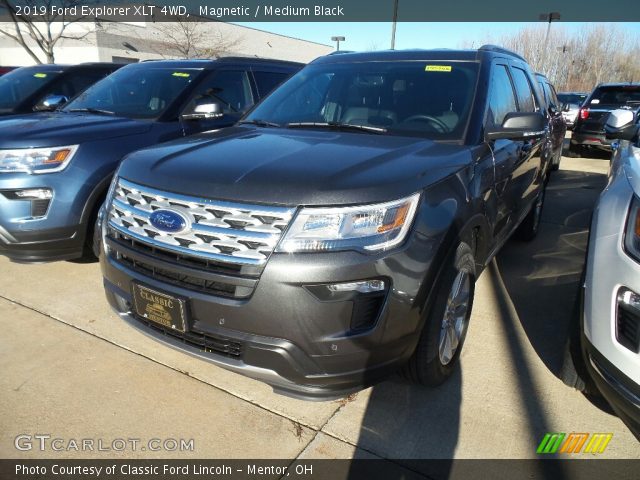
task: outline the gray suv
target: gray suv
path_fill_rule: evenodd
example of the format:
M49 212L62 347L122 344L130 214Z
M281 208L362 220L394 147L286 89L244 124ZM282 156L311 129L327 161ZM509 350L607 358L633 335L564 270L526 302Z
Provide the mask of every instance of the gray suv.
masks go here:
M333 55L318 59L285 82L235 126L132 153L124 160L111 185L102 224L101 264L108 301L122 319L161 342L272 385L276 391L306 398L336 398L378 381L400 367L412 382L433 386L444 382L456 368L472 309L475 279L516 229L522 238L531 239L538 229L550 159L548 123L533 73L521 56L488 45L476 51L395 51Z

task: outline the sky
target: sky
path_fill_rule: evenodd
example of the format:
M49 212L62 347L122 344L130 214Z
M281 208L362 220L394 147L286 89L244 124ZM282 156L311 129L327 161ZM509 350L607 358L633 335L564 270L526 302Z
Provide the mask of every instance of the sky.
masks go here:
M329 45L336 44L330 40L332 36L346 36L346 41L341 43L341 49L360 51L390 49L392 23L322 22L272 22L266 23L254 22L237 24ZM526 26L540 25L540 22L534 23L518 22L482 23L460 22L421 23L401 22L396 25L396 49L422 48L459 48L462 42L475 41L474 47L480 46L485 39L491 36L496 37L515 32ZM563 28L570 32L585 28L586 23L566 23L560 22L552 24L551 28ZM640 36L640 23L617 23L616 26Z

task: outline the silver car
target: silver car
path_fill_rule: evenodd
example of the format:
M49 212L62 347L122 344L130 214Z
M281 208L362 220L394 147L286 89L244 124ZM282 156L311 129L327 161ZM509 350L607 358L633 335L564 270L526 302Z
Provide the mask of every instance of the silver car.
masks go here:
M638 115L635 111L623 109L612 111L605 128L608 137L615 140L608 185L601 194L592 219L585 275L581 319L582 332L581 341L584 363L589 376L587 384L595 387L640 440L640 142L638 138Z
M556 95L562 104L562 114L568 129L572 129L575 124L581 106L588 95L587 93L571 92L561 92Z

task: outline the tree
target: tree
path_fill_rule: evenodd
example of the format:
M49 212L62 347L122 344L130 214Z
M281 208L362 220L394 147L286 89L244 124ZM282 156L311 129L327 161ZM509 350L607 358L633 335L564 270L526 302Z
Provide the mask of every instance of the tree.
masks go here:
M174 21L153 23L153 34L160 39L156 44L157 53L166 58L207 59L220 57L233 52L243 41L241 37L235 36L228 36L222 33L220 29L215 27L215 22L208 22L186 21L176 16Z
M497 44L521 54L536 72L544 73L555 85L558 91L590 91L600 82L627 82L640 80L640 40L616 25L606 24L596 24L571 33L559 24L554 24L551 29L546 50L544 49L546 32L546 26L526 27L512 34L496 38L488 36L483 43L492 43Z
M47 63L55 63L54 47L62 39L70 39L79 40L83 39L88 35L89 31L74 34L70 34L68 30L69 26L83 19L78 17L68 18L65 13L69 8L86 3L79 0L22 0L20 4L24 11L44 13L43 15L18 15L15 0L0 0L0 10L4 10L12 23L12 28L4 28L0 26L0 33L16 41L30 56L38 65L43 63L38 53L44 54ZM51 6L57 7L54 11Z

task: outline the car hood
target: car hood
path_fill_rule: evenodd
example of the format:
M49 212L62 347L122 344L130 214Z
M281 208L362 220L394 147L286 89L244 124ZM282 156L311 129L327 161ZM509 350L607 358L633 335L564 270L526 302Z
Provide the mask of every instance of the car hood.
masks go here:
M126 158L120 169L120 176L130 181L165 191L230 201L289 205L334 205L366 203L395 199L413 193L454 173L471 163L471 153L469 147L436 143L425 139L360 133L269 128L234 127L204 135L200 135L135 152Z
M144 133L152 127L152 122L139 121L126 118L79 113L50 112L46 113L24 115L7 117L0 120L0 148L16 148L56 146L77 144L94 140L101 140Z

